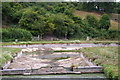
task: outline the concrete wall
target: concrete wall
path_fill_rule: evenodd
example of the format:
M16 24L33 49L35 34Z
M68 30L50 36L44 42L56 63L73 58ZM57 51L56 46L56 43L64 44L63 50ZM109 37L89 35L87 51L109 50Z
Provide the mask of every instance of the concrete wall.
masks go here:
M18 52L16 56L11 60L4 63L2 66L3 69L7 69L10 65L12 60L13 61L14 61L20 57L21 57L23 52L21 51L19 52Z

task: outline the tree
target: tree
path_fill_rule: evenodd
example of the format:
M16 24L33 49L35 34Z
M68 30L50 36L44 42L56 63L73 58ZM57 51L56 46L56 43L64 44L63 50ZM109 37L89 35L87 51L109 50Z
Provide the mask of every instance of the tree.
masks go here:
M95 2L84 2L82 5L82 9L86 11L93 11L95 8Z
M94 11L94 10L97 10L97 11L102 11L102 12L111 13L116 11L114 11L117 7L116 5L117 3L115 2L115 0L111 0L112 2L99 2L99 0L87 0L88 2L83 2L83 4L80 4L80 6L82 6L82 10L85 10L85 11ZM77 7L79 7L78 4ZM95 3L94 1L96 1ZM78 3L79 4L79 3ZM107 5L107 6L106 5ZM77 9L78 9L78 8Z
M109 15L105 14L104 13L100 19L99 24L99 29L104 29L108 30L110 26L110 20Z
M91 15L87 15L85 19L86 20L89 27L98 28L98 21L96 17Z
M70 31L70 25L73 24L75 22L66 15L64 15L64 14L60 13L56 15L56 14L55 14L51 16L53 20L53 23L55 25L55 30L54 30L54 33L57 37L64 37L67 38L68 35L68 31ZM59 15L59 16L58 16Z
M75 16L74 16L71 18L75 21L74 22L79 24L83 24L82 21L81 17Z
M43 14L44 10L42 13L42 11L39 13L38 11L34 11L37 10L33 7L29 8L25 8L23 11L23 13L21 19L19 21L19 25L20 27L28 30L32 32L31 33L35 36L42 35L40 36L44 35L45 31L46 22L45 21L46 18L43 16L38 14L42 14Z
M116 3L114 2L96 2L95 5L96 8L97 6L96 10L101 11L108 13L110 13L114 12L114 10L116 7ZM107 6L106 7L106 5L107 5Z
M45 33L45 29L46 23L43 21L37 21L33 24L34 26L32 28L31 33L36 36L39 35L41 36L41 40L42 38L42 37Z

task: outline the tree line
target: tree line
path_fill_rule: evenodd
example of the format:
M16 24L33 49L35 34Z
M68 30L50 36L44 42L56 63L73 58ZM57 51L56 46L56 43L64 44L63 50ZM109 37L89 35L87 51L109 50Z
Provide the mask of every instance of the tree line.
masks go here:
M114 34L115 35L108 34L112 32L109 30L110 24L110 19L108 14L103 14L99 21L95 16L91 15L87 15L84 19L73 14L74 12L74 10L78 10L93 11L93 10L107 12L105 13L118 12L120 11L115 7L120 5L118 3L110 2L112 3L107 2L101 3L96 2L96 3L91 2L89 3L70 3L64 2L52 3L37 3L33 2L25 3L21 2L11 3L7 2L2 4L2 16L3 24L10 26L12 28L21 28L30 31L33 36L37 36L40 35L41 37L41 38L46 35L50 35L49 36L53 35L59 38L63 38L72 39L72 38L79 39L83 39L89 36L93 38L101 38L108 39L106 38L113 39L116 37L116 31L112 31ZM109 8L104 5L109 4L110 8Z

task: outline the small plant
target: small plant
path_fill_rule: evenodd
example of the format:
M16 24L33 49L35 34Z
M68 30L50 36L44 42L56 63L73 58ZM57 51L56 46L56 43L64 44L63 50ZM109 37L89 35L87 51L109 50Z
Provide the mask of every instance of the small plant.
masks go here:
M100 42L92 42L95 44L100 44Z
M9 53L3 53L2 56L7 60L8 60L12 59L12 55Z
M67 59L71 57L61 57L59 58L54 58L54 60L56 60Z
M70 68L71 71L73 71L73 68L77 66L76 65L72 63L71 67Z
M104 42L101 44L106 45L108 45L112 43L110 42Z
M120 45L120 42L115 43L119 45Z

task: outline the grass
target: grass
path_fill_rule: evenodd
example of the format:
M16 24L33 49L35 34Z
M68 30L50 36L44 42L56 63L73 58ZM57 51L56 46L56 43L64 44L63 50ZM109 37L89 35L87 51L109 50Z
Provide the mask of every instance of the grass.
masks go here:
M91 61L97 65L103 66L104 68L104 72L107 77L112 79L113 80L118 80L118 76L120 78L118 75L118 46L113 46L115 47L95 47L83 48L79 50L65 50L53 51L56 52L83 52L85 57L86 57Z
M7 48L3 47L5 48L1 47L0 48L0 66L2 66L2 64L9 60L11 60L13 58L13 54L16 53L22 49L16 48Z
M85 56L90 60L95 63L95 64L100 65L104 67L104 72L106 76L114 80L117 80L118 78L118 47L93 47L89 48L84 48L80 50L84 53L84 57Z
M83 52L85 57L86 57L90 60L97 65L100 65L104 67L104 72L106 76L115 80L118 80L118 47L116 46L112 47L95 47L83 48L79 50L65 50L53 51L56 52ZM23 44L23 43L26 44L39 44L54 43L93 43L97 44L100 43L106 44L115 43L119 44L119 42L117 41L41 41L37 42L19 42L15 44L15 42L6 42L6 44L4 42L4 45L8 44L10 45L14 45ZM6 61L7 58L7 60L11 59L10 55L14 55L12 54L15 53L21 50L17 48L0 48L0 49L2 53L0 53L0 61ZM55 60L65 59L67 58L58 58ZM5 56L7 55L3 55L1 54L6 54L6 53L8 54L7 57L3 57Z
M80 52L80 50L54 50L54 52Z
M103 41L92 41L94 40L90 41L85 41L75 40L71 40L65 41L62 40L58 41L33 41L19 42L0 42L2 45L2 46L9 45L26 45L39 44L44 44L42 45L47 44L71 44L75 43L77 44L80 43L78 44L83 43L118 43L118 41L109 41L111 40L107 41L109 40Z
M81 17L83 19L88 15L93 15L94 16L99 20L101 16L101 14L94 12L88 12L75 10L74 14ZM110 14L110 17L111 21L110 19L111 25L110 29L113 30L118 30L118 28L120 28L118 25L120 25L120 23L113 20L116 16L114 14ZM118 14L117 15L118 17ZM120 16L120 15L119 14L119 16Z
M67 59L71 57L58 57L60 58L55 58L52 60L58 60Z

